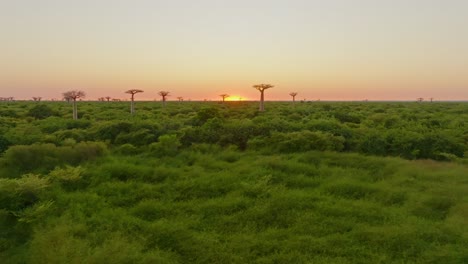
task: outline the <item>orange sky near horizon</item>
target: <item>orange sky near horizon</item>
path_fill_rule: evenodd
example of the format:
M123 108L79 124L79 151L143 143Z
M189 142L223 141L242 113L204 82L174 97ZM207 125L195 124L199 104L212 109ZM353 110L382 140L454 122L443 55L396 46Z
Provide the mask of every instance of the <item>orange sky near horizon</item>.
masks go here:
M124 99L128 89L141 89L146 92L138 95L137 100L158 100L158 91L165 90L172 92L169 100L176 100L178 96L194 100L220 100L219 94L229 94L251 100L258 100L260 94L251 86L260 83L270 83L276 86L266 92L266 100L290 100L289 92L298 92L297 100L414 100L419 97L441 100L468 100L468 1L454 0L373 1L369 0L350 1L344 0L317 1L311 0L241 0L235 1L141 0L129 1L119 0L83 1L61 0L0 1L0 97L14 97L18 99L29 99L34 96L59 99L64 91L75 89L86 91L88 101L107 96Z

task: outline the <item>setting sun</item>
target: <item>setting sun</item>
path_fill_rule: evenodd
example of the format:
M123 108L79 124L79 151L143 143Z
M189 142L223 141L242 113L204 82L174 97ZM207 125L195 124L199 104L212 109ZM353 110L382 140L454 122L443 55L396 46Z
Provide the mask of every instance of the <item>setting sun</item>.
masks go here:
M225 99L227 101L246 101L247 99L241 96L230 96Z

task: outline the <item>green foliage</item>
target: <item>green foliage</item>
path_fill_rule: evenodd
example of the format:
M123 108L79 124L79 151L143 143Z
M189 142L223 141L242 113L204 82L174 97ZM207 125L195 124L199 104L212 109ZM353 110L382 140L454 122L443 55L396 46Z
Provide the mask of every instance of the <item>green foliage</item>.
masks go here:
M18 211L23 209L33 204L39 200L39 196L42 191L50 185L49 181L35 174L27 174L18 179L0 179L0 205L2 209L13 211Z
M158 138L158 142L150 144L150 149L151 153L155 155L160 157L165 156L173 156L177 154L180 146L181 146L181 144L177 136L178 135L163 135Z
M8 149L8 148L11 144L6 138L1 135L0 136L0 157L4 151Z
M300 132L280 133L273 133L270 138L262 138L251 141L250 143L252 147L257 148L267 147L274 151L277 151L283 153L289 153L312 150L333 151L339 151L343 149L345 139L340 136L335 136L329 133L318 131L316 132L305 130Z
M28 146L19 145L10 147L5 153L1 161L5 169L9 170L14 175L30 172L40 172L44 173L51 170L57 166L66 164L73 165L77 165L88 160L92 160L105 154L106 152L106 147L104 144L97 142L81 142L73 146L56 146L52 144L36 144Z
M38 104L29 109L28 114L28 116L32 117L36 119L44 119L48 117L52 116L56 114L54 110L52 108L45 104Z
M454 200L446 197L432 197L422 202L422 203L412 211L415 215L421 217L434 220L442 220L446 218L448 214L450 209L454 204Z
M208 120L213 118L220 117L219 111L217 108L211 107L204 107L198 111L194 120L194 123L197 125L202 125L208 121Z
M115 152L120 154L127 155L134 155L139 153L140 152L139 149L131 144L127 143L117 147L115 150Z
M32 223L41 221L45 218L47 217L51 210L53 203L53 201L47 201L45 202L39 202L34 204L33 206L25 208L25 209L19 212L14 214L18 219L19 222Z
M48 175L48 179L52 182L57 183L62 186L66 188L72 188L78 185L78 183L82 180L83 176L84 170L81 166L76 167L66 166L64 168L60 168L58 167L51 171Z
M468 263L468 201L466 197L468 168L467 104L461 103L416 104L412 103L334 103L310 102L299 104L273 101L267 111L260 113L255 102L198 102L168 103L164 109L151 102L139 102L138 115L130 116L127 102L80 102L81 120L71 121L69 105L44 102L57 115L37 120L27 115L32 103L15 102L0 105L0 125L0 179L0 260L7 263Z

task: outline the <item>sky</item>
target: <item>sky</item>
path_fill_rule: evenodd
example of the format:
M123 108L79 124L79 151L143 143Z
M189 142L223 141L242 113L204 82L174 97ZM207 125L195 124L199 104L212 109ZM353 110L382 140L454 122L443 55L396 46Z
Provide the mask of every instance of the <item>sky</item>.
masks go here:
M140 89L146 91L135 97L140 100L154 100L159 90L171 91L170 101L179 96L193 100L220 100L219 94L227 94L247 100L257 100L261 94L251 86L260 83L269 83L276 86L266 91L266 100L290 100L289 92L297 92L299 100L414 100L419 97L441 100L468 100L468 1L462 0L196 0L0 0L0 97L14 97L18 99L29 99L36 95L45 98L60 98L63 92L76 89L86 91L88 100L95 100L99 97L127 98L127 89Z

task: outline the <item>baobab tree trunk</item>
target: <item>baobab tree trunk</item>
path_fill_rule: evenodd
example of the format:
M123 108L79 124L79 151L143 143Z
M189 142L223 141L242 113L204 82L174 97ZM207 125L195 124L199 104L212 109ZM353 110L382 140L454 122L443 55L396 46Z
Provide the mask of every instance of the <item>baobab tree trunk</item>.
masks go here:
M131 97L131 115L134 115L134 94L132 94Z
M261 92L260 104L259 111L264 111L264 90L259 91Z
M77 103L75 98L73 101L73 119L76 120L78 119L77 110Z

